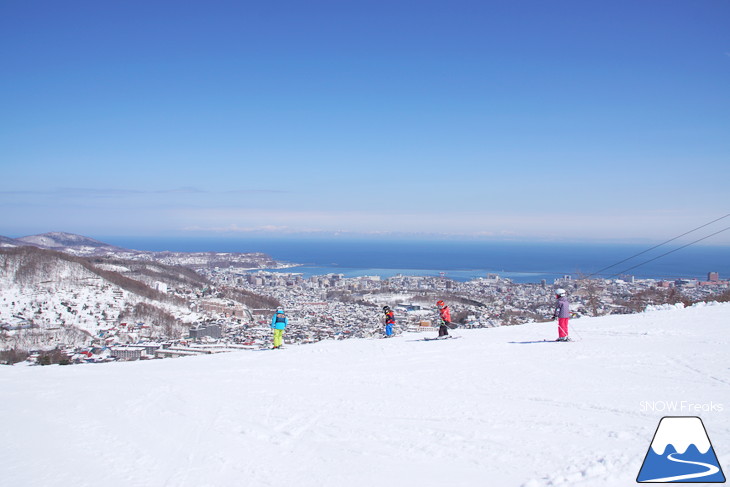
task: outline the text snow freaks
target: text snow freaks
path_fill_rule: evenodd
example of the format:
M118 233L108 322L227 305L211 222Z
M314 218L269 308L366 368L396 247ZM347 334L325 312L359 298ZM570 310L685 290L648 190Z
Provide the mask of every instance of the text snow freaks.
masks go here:
M720 413L724 411L724 405L721 403L709 402L711 403L696 403L689 401L640 401L640 412L678 413Z

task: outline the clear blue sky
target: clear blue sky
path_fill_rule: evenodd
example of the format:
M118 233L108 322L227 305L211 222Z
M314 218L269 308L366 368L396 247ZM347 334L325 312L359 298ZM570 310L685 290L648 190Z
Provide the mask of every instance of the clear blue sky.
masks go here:
M490 238L635 241L665 239L730 212L730 4L727 0L497 1L124 1L0 1L0 235L15 236L62 230L87 235L289 235L305 232L444 234ZM730 243L730 230L714 241Z

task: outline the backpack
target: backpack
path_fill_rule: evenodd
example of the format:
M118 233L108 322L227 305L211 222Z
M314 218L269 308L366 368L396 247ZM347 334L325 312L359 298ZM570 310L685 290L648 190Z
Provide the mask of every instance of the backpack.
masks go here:
M278 313L280 314L277 314L275 322L278 323L284 323L286 320L286 315L282 313Z

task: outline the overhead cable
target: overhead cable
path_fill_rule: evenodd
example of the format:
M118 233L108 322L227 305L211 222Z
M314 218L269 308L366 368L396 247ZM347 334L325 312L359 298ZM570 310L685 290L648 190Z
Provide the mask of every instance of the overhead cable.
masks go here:
M617 266L637 257L660 247L710 225L728 217L730 217L730 213L723 216L689 231L668 240L652 247L606 267L587 276L587 278L600 274L609 269ZM647 263L674 252L672 251L644 263ZM717 234L713 234L709 236L692 243L698 242ZM689 244L674 250L676 251L692 244ZM632 269L644 264L643 263L631 268ZM717 232L718 234L727 229ZM619 274L614 274L612 277Z
M730 230L730 226L723 229L712 234L672 250L649 260L636 265L611 276L609 276L609 279L620 275L651 262L677 251L690 246L714 236L725 231Z

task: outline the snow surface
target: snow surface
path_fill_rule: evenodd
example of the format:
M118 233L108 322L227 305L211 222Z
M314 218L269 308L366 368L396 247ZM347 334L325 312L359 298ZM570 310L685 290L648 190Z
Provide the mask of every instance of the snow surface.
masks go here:
M632 486L662 416L701 416L722 465L730 462L730 373L727 354L730 304L655 311L642 314L572 320L573 343L542 342L556 337L556 323L451 332L460 340L422 341L418 333L386 340L330 341L278 350L254 351L144 362L72 366L0 367L0 469L3 485L44 486L522 486ZM708 406L706 411L658 411L645 405L675 401Z

